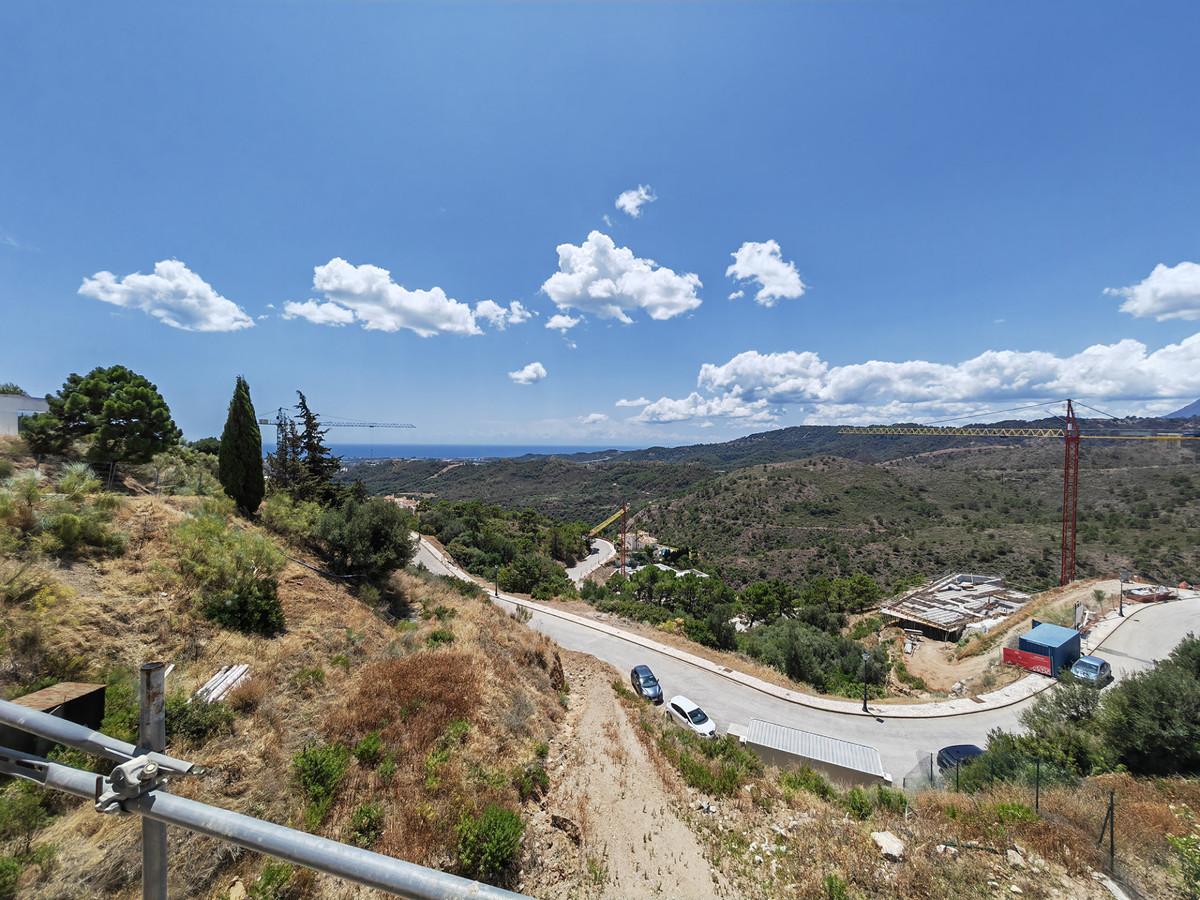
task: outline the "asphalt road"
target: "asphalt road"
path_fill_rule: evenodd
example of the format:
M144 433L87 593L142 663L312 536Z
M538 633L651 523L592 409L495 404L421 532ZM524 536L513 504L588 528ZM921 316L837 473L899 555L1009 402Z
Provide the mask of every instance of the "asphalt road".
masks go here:
M571 581L577 585L590 574L613 558L616 554L616 548L612 542L598 538L592 538L592 552L574 566L567 568L566 572Z
M624 677L635 664L648 664L660 679L666 698L682 693L701 706L724 731L730 723L744 724L753 717L878 748L884 767L897 783L920 763L923 756L949 744L964 743L986 744L988 732L995 728L1016 729L1020 713L1033 699L1001 709L942 718L920 719L884 719L809 709L771 696L622 639L552 616L535 613L529 623L567 649L588 653L616 667ZM1200 632L1200 598L1142 608L1095 652L1112 663L1117 678L1151 667L1154 660L1164 657L1188 631ZM420 544L417 560L437 574L452 574L426 544Z

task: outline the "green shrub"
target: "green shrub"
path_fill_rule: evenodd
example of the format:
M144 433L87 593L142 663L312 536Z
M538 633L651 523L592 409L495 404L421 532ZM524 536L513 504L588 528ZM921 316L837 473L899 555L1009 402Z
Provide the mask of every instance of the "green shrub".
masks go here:
M0 458L0 479L7 479L14 473L14 466L11 460Z
M549 778L543 765L539 763L530 763L516 770L513 780L522 801L543 796L549 790Z
M268 495L260 509L260 517L264 525L271 530L298 543L306 543L312 540L315 535L322 508L315 502L296 500L289 494L282 492L275 492Z
M294 756L292 765L293 775L308 802L304 815L306 824L310 829L318 826L328 811L347 769L350 751L340 744L324 744L314 743L307 746Z
M843 797L842 801L844 807L849 814L861 820L869 818L873 810L873 805L867 792L862 787L852 787Z
M395 774L397 768L394 756L390 751L383 756L377 771L380 780L386 783L391 781Z
M17 859L9 856L0 856L0 900L12 900L17 897L17 891L18 883L24 867Z
M827 801L832 800L836 795L836 791L826 778L807 766L781 772L779 779L781 787L787 792L792 793L803 790Z
M314 689L323 686L326 680L326 675L324 669L318 665L311 667L306 667L298 671L292 678L292 685L298 689L305 690Z
M435 746L426 757L424 764L426 776L425 781L426 789L435 790L440 784L439 770L441 766L448 762L454 748L462 744L468 736L471 726L469 721L462 719L451 721Z
M752 776L762 772L761 762L734 737L726 735L716 739L702 738L680 728L673 727L662 730L658 743L661 750L678 769L689 786L714 796L728 796L733 794Z
M360 763L366 766L373 767L383 758L384 748L381 732L373 731L366 735L353 749L353 754Z
M835 874L827 874L822 881L822 889L825 900L852 900L847 883L839 876Z
M1015 802L1000 802L993 805L990 810L1000 824L1007 825L1030 823L1038 820L1038 814L1028 806L1022 803Z
M479 815L465 815L457 825L458 845L458 860L460 869L468 876L497 886L509 881L509 874L518 857L524 824L517 813L496 804L491 804Z
M226 704L222 702L207 703L197 699L189 703L187 697L181 693L174 693L166 700L166 731L169 739L181 738L192 743L202 743L215 733L231 733L234 716L232 709Z
M186 582L198 590L201 610L205 616L225 626L236 630L270 636L284 629L283 609L277 595L277 577L284 564L284 557L269 539L257 534L230 527L222 517L210 514L200 514L187 519L176 528L174 535L178 570Z
M434 648L454 642L455 638L453 631L447 628L439 628L430 633L426 642L429 647Z
M247 894L248 900L287 900L289 893L288 889L294 872L293 866L288 863L277 861L268 861L260 875L250 887Z
M352 814L349 830L350 842L357 846L365 848L374 844L383 833L384 813L382 805L374 802L357 807Z
M1189 896L1200 897L1200 828L1194 815L1185 807L1183 811L1176 813L1185 831L1179 835L1167 835L1167 840L1179 864L1183 882Z
M896 814L903 814L907 808L907 799L901 791L878 784L875 791L875 804L879 809Z
M385 577L395 570L405 567L415 554L415 545L411 536L415 523L410 515L394 503L378 498L372 498L364 502L350 501L340 507L325 509L317 523L317 535L333 568L341 574L354 574L373 580Z
M49 822L51 816L47 805L47 797L43 789L28 782L14 782L0 796L0 839L17 845L20 856L26 856L30 853L34 835Z

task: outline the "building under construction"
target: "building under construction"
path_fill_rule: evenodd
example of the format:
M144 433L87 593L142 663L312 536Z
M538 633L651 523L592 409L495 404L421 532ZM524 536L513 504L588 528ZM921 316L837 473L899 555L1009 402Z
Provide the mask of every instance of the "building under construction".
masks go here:
M882 614L896 618L902 627L914 628L932 637L954 642L970 631L986 632L1006 619L1030 600L1030 595L1007 587L1000 576L955 573L927 583L885 604L881 609Z

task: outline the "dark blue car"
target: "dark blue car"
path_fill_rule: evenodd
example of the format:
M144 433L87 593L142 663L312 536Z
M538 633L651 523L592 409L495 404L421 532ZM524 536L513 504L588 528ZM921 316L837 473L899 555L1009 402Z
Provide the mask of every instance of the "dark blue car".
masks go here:
M655 704L660 704L664 701L661 686L648 666L638 665L631 670L630 679L635 693Z

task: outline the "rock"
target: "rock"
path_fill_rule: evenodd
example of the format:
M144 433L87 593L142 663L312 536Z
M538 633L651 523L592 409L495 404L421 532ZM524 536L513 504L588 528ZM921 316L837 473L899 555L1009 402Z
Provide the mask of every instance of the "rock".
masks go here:
M1020 869L1025 868L1025 861L1020 852L1011 848L1006 851L1006 858L1009 864L1015 868Z
M756 855L755 854L754 859L755 864L761 864L763 861L763 857L760 855Z
M943 844L938 844L935 851L940 855L945 855L951 858L957 858L959 851L957 847Z
M581 844L581 831L578 825L571 820L563 816L556 814L551 814L551 823L554 828L564 832L573 843L577 845Z
M1012 884L1009 889L1012 894L1019 895L1023 893L1022 889L1018 885Z
M231 900L244 900L247 896L247 890L240 878L236 878L232 883L229 888L226 896Z
M882 832L872 832L871 837L879 849L883 857L891 861L900 861L904 858L905 848L905 843L889 831Z

